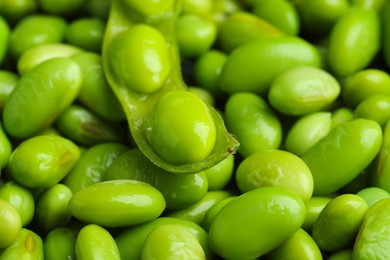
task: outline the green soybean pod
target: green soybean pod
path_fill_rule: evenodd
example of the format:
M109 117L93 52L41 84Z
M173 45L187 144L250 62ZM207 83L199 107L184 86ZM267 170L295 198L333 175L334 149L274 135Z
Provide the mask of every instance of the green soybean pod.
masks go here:
M269 260L278 260L282 259L287 260L292 260L296 259L305 260L322 260L323 258L320 250L318 246L312 237L304 230L300 228L299 230L286 241L284 242L264 257L264 259Z
M142 260L157 259L185 259L202 260L206 259L205 254L200 244L194 235L184 226L176 224L166 224L155 228L155 229L150 232L145 241L142 251Z
M0 242L0 249L5 248L9 246L14 243L18 236L21 230L22 226L21 218L17 210L6 200L0 198L0 229L1 233Z
M312 196L306 204L306 208L307 210L304 222L303 221L302 227L304 230L311 234L313 226L316 220L324 208L331 200L331 198L329 197Z
M231 180L234 173L234 155L231 155L219 163L204 171L202 172L204 173L208 183L208 190L220 190L226 187L230 180Z
M64 227L60 227L52 230L47 234L43 242L44 252L44 258L47 259L70 260L76 259L75 250L76 239L78 233L70 228Z
M383 132L383 142L379 153L376 159L375 158L374 170L370 180L372 185L383 189L390 193L390 174L389 161L390 157L389 153L390 145L390 119L384 127Z
M32 14L25 17L17 23L12 32L10 36L10 52L16 59L24 52L31 47L46 43L59 43L63 40L65 33L67 25L65 18L59 16L44 14Z
M299 156L306 152L309 148L319 141L322 138L328 134L331 129L332 119L332 113L324 111L319 111L301 117L296 120L288 131L286 137L284 145L285 149Z
M118 248L113 237L107 230L100 226L93 224L89 224L82 228L79 232L76 239L75 250L76 254L76 258L81 260L96 259L106 259L119 260L121 259Z
M109 167L118 156L128 150L127 146L122 144L109 142L110 143L103 143L95 145L89 148L81 155L80 159L71 170L65 177L62 183L69 187L73 194L80 190L91 185L98 183L104 180L106 172Z
M79 47L87 51L90 51L98 53L101 51L102 44L105 25L104 20L96 17L87 17L81 18L76 19L70 23L65 34L65 41L71 44Z
M41 44L30 48L21 54L17 62L17 69L20 75L22 75L31 70L38 65L48 60L55 58L68 58L82 51L83 50L73 45L62 43L47 43L45 44Z
M306 210L303 202L298 195L279 187L265 187L252 190L245 193L232 200L222 208L215 218L210 227L209 234L209 240L210 246L214 252L222 258L239 259L255 259L271 251L298 231L304 220Z
M330 69L337 77L345 77L353 74L362 69L367 67L379 50L380 42L380 22L378 14L375 11L356 7L350 9L338 19L329 36L328 59Z
M72 57L80 66L83 77L82 85L78 96L78 100L93 112L98 115L107 120L116 122L125 120L125 114L117 98L110 87L105 76L103 69L101 56L99 54L90 52L83 52L73 55Z
M8 50L8 43L10 36L11 31L7 21L1 16L0 17L0 64L2 64L4 58Z
M224 190L218 190L216 191L208 191L201 200L185 208L172 211L166 214L168 215L166 216L189 220L203 227L206 212L214 205L219 202L233 195L230 191Z
M46 231L49 231L59 227L63 227L67 225L70 221L71 215L68 209L68 204L70 200L73 195L71 191L68 187L63 184L57 184L43 191L36 200L35 223L41 228Z
M33 195L31 191L14 181L8 181L0 186L0 199L7 201L16 209L21 219L21 223L23 227L27 226L33 218L35 210L35 203Z
M267 21L249 12L245 11L237 11L228 16L218 27L218 35L217 40L218 44L223 52L230 53L238 47L246 44L254 40L259 39L276 37L280 37L284 35L284 33Z
M341 97L344 103L353 108L354 108L362 101L372 95L380 94L390 96L390 75L386 71L373 68L369 68L367 69L361 70L351 75L350 77L346 78L342 85L342 90Z
M44 259L43 242L41 237L36 233L32 230L24 228L22 228L19 233L15 241L9 246L0 251L0 259L4 260L23 259L27 259L42 260Z
M143 247L146 239L149 234L156 228L163 225L170 224L180 225L185 227L194 235L201 245L206 256L206 259L213 259L214 254L209 247L208 238L208 234L203 228L191 221L177 218L169 217L160 217L156 219L137 226L131 227L124 230L119 233L115 238L122 259L141 259Z
M358 191L356 194L364 199L367 203L369 207L370 207L379 201L386 198L390 198L390 193L383 189L378 187L371 186L371 187L364 188Z
M5 102L15 88L19 79L19 75L13 72L6 70L0 70L0 108L2 111Z
M301 157L308 166L313 176L314 184L313 195L326 195L336 191L353 180L362 171L371 163L378 153L381 147L382 141L382 130L379 124L374 121L367 119L359 118L340 124L332 129L329 133L305 152Z
M37 4L35 0L22 0L20 1L2 1L1 6L0 15L4 17L10 24L10 25L14 25L20 20L24 17L37 11Z
M390 229L389 221L390 203L390 198L379 201L370 207L364 217L363 222L360 227L358 234L353 247L353 259L360 260L367 259L386 259L390 252L390 235L389 237Z
M240 148L237 152L244 157L246 157L256 152L266 149L277 149L280 145L282 137L282 128L281 123L273 110L263 98L253 93L247 92L239 92L231 95L226 102L224 114L227 127L232 134L234 134L240 143Z
M220 76L220 85L223 90L230 94L246 91L255 93L266 96L272 81L279 75L284 72L295 67L302 66L321 67L321 57L317 49L310 43L301 38L292 36L279 37L267 38L255 40L236 49L227 59ZM261 68L261 73L258 72Z
M131 133L137 145L150 160L160 167L168 171L178 173L195 173L206 169L216 164L238 149L239 144L227 131L221 117L214 108L206 104L198 97L192 98L181 76L177 48L174 30L174 20L179 12L179 1L149 2L125 1L114 1L111 8L103 44L103 64L108 81L123 106ZM170 137L159 138L159 136L174 136L179 137L179 145L173 145L167 141ZM201 131L194 127L200 117L207 118L205 125L201 124ZM133 72L138 77L129 77L129 70ZM166 119L166 111L174 112ZM193 113L194 117L188 117L188 113ZM150 52L157 55L143 55ZM177 127L171 127L180 124L180 132ZM199 140L206 137L206 143ZM161 23L152 22L150 21L160 21ZM186 102L170 102L173 101L182 101ZM151 67L146 66L153 63Z
M273 81L270 87L268 95L268 99L272 107L281 113L286 115L295 116L305 115L311 113L317 112L326 108L334 102L338 97L341 91L341 88L337 80L329 73L322 69L310 67L296 67L278 75Z
M110 122L98 116L83 106L74 104L72 104L63 110L58 116L54 124L56 127L62 134L78 144L88 147L99 144L109 142L125 143L125 128L118 122Z
M365 200L359 196L354 194L342 194L332 199L321 212L314 224L312 232L312 236L321 250L328 252L335 252L346 248L350 243L354 241L358 232L359 228L368 209L368 206Z
M296 194L306 203L311 198L313 191L313 178L309 168L301 158L294 154L287 151L274 149L267 149L269 150L260 151L245 158L238 166L235 177L237 186L242 193L261 187L280 187Z
M390 96L382 95L373 95L368 97L362 101L358 104L354 111L355 117L359 118L363 118L370 119L377 122L381 127L384 127L390 118Z
M11 155L8 167L12 177L18 182L23 185L30 188L48 188L60 182L69 172L80 158L79 148L74 143L67 139L59 136L42 135L27 139L14 149Z
M279 29L287 35L298 35L300 27L300 19L297 11L293 3L289 1L285 0L265 0L261 1L255 1L251 11L256 15L266 20Z
M17 85L5 104L3 112L3 122L7 133L16 138L26 138L34 135L41 130L52 124L60 112L73 102L76 98L81 86L82 77L79 66L73 61L67 58L56 58L47 61L36 67L28 73L21 77Z
M149 184L140 181L132 180L114 180L97 183L75 192L69 203L69 210L74 217L85 223L95 224L110 227L115 227L136 225L150 221L160 216L166 206L164 198L158 190Z
M217 27L214 21L205 18L194 14L182 14L177 18L175 27L175 31L176 39L181 57L186 58L190 58L197 57L209 51L215 42L217 37Z
M108 167L105 175L104 180L127 179L142 181L148 183L158 189L164 197L167 209L178 209L187 207L201 200L207 192L208 188L208 181L204 173L199 173L180 175L165 171L152 163L138 148L133 148L121 154L113 160L112 164Z

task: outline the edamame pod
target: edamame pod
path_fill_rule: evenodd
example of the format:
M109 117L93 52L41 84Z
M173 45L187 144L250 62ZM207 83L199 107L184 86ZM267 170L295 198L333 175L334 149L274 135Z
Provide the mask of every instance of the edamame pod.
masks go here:
M389 223L390 211L390 198L376 202L372 207L371 206L364 217L363 222L361 226L353 247L353 259L359 260L380 259L386 259L390 253L390 227Z
M232 200L222 208L215 218L210 227L209 234L209 240L211 249L221 257L227 259L255 259L265 254L278 246L298 231L304 220L306 210L303 202L298 195L279 187L265 187L252 190L245 193Z
M18 138L25 138L30 137L52 124L60 112L73 102L76 98L81 87L82 77L80 68L77 63L68 58L55 58L42 63L26 74L22 76L14 90L6 101L3 112L3 119L4 127L11 136Z
M102 227L94 224L89 224L82 228L79 232L76 239L75 250L76 254L76 258L81 260L96 259L105 259L120 260L121 258L116 244L114 239L108 231Z
M114 0L111 6L109 18L103 44L103 66L109 83L124 109L132 135L137 145L141 150L152 162L170 172L183 173L192 173L199 172L216 164L237 150L239 144L226 130L222 118L213 108L204 104L194 98L192 102L207 116L210 123L201 126L202 130L194 127L197 118L189 117L190 108L191 104L185 103L180 104L172 103L167 108L174 110L178 117L167 120L160 118L151 125L145 126L145 119L153 113L157 114L163 111L154 110L155 106L162 97L167 95L172 91L186 93L187 89L180 75L179 57L174 39L174 22L178 12L178 1L154 2L150 4L132 1ZM164 140L171 146L167 153L161 150L166 149L165 142L161 148L160 139L152 140L156 136L164 135L168 133L172 136ZM164 123L176 125L184 121L186 122L185 129L173 129L165 126L159 128L158 123ZM206 144L207 150L203 152L200 140L203 136L207 139ZM179 134L179 141L181 145L175 147L171 138L177 139L176 134ZM154 128L147 139L146 132L150 126ZM214 124L216 129L209 134L207 129L212 129ZM157 55L142 55L150 51ZM171 161L177 156L182 157L177 161ZM133 68L133 64L139 64L141 67ZM129 55L136 59L129 62ZM189 95L177 95L178 99ZM134 50L135 45L143 48ZM146 44L145 39L150 39L150 43ZM157 9L163 5L164 9ZM134 13L140 14L138 18ZM128 44L131 39L135 40Z
M159 190L165 198L167 209L178 209L187 207L201 200L205 195L208 189L208 181L204 173L199 173L180 175L168 172L158 167L148 160L142 152L138 148L134 148L123 153L113 160L112 164L107 169L104 180L127 179L142 181L150 184Z
M25 259L44 260L43 242L41 237L36 233L30 229L22 228L19 233L14 243L0 251L0 259L5 260L21 259Z
M266 96L272 81L279 75L284 72L295 67L302 66L321 67L321 58L319 52L313 45L299 37L289 36L284 37L268 38L255 40L236 49L228 58L221 73L220 80L220 85L223 90L231 94L244 91L251 92Z
M141 259L143 246L147 237L151 231L160 226L168 224L176 224L181 225L187 228L197 239L201 245L206 256L206 259L213 259L213 252L210 250L208 240L208 235L206 231L198 225L191 221L170 217L160 217L156 219L146 223L133 227L131 227L123 231L116 236L115 240L118 246L122 259Z
M53 135L41 135L27 139L23 142L12 152L9 163L9 169L12 176L19 183L30 188L49 188L61 181L74 166L79 159L80 155L79 148L71 141L62 137Z
M379 50L380 44L380 22L378 14L375 11L357 7L350 9L338 19L329 36L328 60L331 71L338 77L345 77L351 75L359 70L364 69L373 59Z
M154 187L146 183L133 180L115 180L97 183L75 192L69 203L69 210L74 217L86 223L95 224L110 227L115 227L136 225L150 221L158 217L162 213L165 208L165 201L161 193Z
M326 195L336 191L353 180L362 171L370 164L379 152L382 142L382 130L378 123L374 121L366 119L358 118L338 125L334 128L324 137L305 152L301 157L308 166L313 176L314 186L313 195Z

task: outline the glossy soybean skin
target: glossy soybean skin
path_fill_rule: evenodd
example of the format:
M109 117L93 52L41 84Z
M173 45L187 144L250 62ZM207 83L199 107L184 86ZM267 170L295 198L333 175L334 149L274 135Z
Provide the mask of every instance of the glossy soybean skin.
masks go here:
M240 143L240 148L238 151L241 155L245 157L262 150L267 149L277 149L281 143L282 135L282 127L280 122L274 111L264 99L253 93L247 92L242 92L231 95L226 102L224 114L227 127L232 134L234 134Z
M368 119L375 121L383 127L385 126L390 117L390 96L384 95L373 95L368 97L362 101L358 104L354 111L355 116Z
M4 127L11 136L18 138L22 138L31 137L41 130L52 124L60 111L61 111L75 100L80 89L82 78L79 66L73 61L67 58L55 58L47 61L36 67L28 73L22 76L17 85L5 104L3 112L3 117Z
M353 247L353 259L359 260L378 259L386 259L390 252L390 241L389 237L390 229L389 222L390 202L390 198L379 201L371 207L369 209L364 217L363 222L359 230L355 243Z
M0 251L0 259L8 260L15 259L30 259L43 260L44 258L43 242L41 237L37 233L32 230L26 228L22 228L19 233L15 241L9 246Z
M298 67L287 71L277 76L271 85L268 95L268 100L273 107L280 112L286 115L298 116L320 111L328 106L336 100L341 92L341 88L337 80L330 74L324 70L311 67Z
M72 142L65 138L58 136L41 135L41 136L32 137L23 142L12 152L9 163L9 169L12 176L19 183L30 188L49 188L61 181L74 166L79 159L80 155L79 148Z
M245 91L266 95L269 89L271 82L281 73L298 66L306 66L321 67L321 59L318 50L310 43L300 38L291 36L281 37L263 39L259 39L238 48L228 57L220 76L220 85L223 90L230 94Z
M336 76L343 77L351 75L361 69L364 69L372 60L378 51L380 44L380 23L378 15L375 11L357 7L351 9L340 17L330 33L329 40L328 60L331 70Z
M326 195L336 191L351 181L373 161L380 149L382 142L382 130L378 123L371 120L359 118L340 124L331 130L328 135L321 139L301 156L303 160L309 167L313 176L314 184L314 195Z
M201 200L205 195L208 189L208 180L203 172L185 175L168 172L158 167L148 160L142 152L138 148L134 148L123 153L113 160L111 165L107 169L104 180L127 179L142 181L150 184L158 189L164 197L167 209L178 209L187 207Z
M305 207L303 202L299 196L284 189L276 187L265 187L252 190L241 195L231 201L222 208L215 218L210 227L209 234L210 245L214 252L223 258L232 259L254 259L265 254L275 248L298 231L304 220L305 212ZM257 204L252 202L257 200Z
M72 215L83 222L100 225L108 227L115 227L137 225L155 219L162 213L165 208L165 201L161 193L154 187L146 183L133 180L112 180L98 183L87 187L80 190L74 194L69 203L69 209Z
M313 238L321 249L328 252L335 252L346 248L350 243L354 241L364 217L368 209L368 206L364 199L357 195L353 194L343 194L336 197L329 202L321 212L314 224L312 234Z
M13 243L17 238L19 233L22 227L21 219L18 212L9 202L5 200L0 198L0 229L1 233L0 242L0 249L7 247Z
M70 260L75 259L75 247L77 235L78 234L76 231L66 227L61 227L52 230L47 234L43 242L45 259L61 259L65 260L66 259Z
M245 158L238 166L235 177L237 186L242 193L261 187L280 187L295 193L298 194L305 203L311 198L313 191L313 179L310 170L301 158L287 151L274 149L276 150L266 150L255 153L250 156Z

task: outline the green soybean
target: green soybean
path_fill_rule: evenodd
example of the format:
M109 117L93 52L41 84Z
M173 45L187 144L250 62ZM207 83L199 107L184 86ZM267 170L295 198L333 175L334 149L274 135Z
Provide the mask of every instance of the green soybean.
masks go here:
M0 198L0 229L1 233L0 242L0 249L5 248L9 246L14 243L18 236L21 230L22 226L21 219L18 212L9 202L5 200Z
M36 233L30 229L22 228L19 233L14 243L0 251L0 259L4 260L21 259L28 259L43 260L44 258L43 242L41 237Z
M20 1L2 1L1 6L0 15L4 17L10 24L10 25L14 25L20 20L24 17L37 11L37 4L35 0L22 0Z
M316 220L326 205L331 201L331 197L326 197L312 196L306 204L306 208L307 210L304 222L301 227L306 231L311 234L313 226Z
M338 252L333 253L326 259L331 260L351 260L352 258L352 249L345 249Z
M305 152L301 157L308 166L313 176L314 184L313 195L326 195L336 191L351 181L373 161L380 149L382 142L382 130L378 123L369 119L358 118L338 125L334 128L324 137Z
M35 203L33 195L31 191L14 181L8 181L0 186L0 199L7 201L16 209L21 219L21 223L23 227L27 226L33 218L35 210Z
M357 192L356 194L364 199L367 203L369 207L370 207L379 201L386 198L390 198L390 193L381 188L371 186L373 187L370 187L364 188Z
M103 20L99 18L93 17L88 18L81 18L77 19L70 23L67 29L65 36L65 41L71 44L79 47L87 51L100 52L101 50L104 32L105 24Z
M238 196L230 196L216 203L209 208L206 213L204 217L203 223L202 227L208 232L212 223L217 215L223 207L227 204L232 200L236 198Z
M300 229L286 241L273 250L268 254L266 255L264 259L271 260L275 259L276 260L282 259L289 260L298 259L305 260L322 260L323 258L320 250L318 246L312 237L304 229Z
M208 179L206 178L205 173L199 173L180 175L168 172L158 167L148 160L138 148L133 148L119 155L108 168L104 178L104 180L126 179L131 179L145 182L150 184L158 189L164 197L167 209L178 209L187 207L201 200L205 195L208 189Z
M116 122L119 121L124 121L126 117L120 103L110 87L103 70L102 59L100 55L92 52L83 52L73 55L72 57L80 66L83 77L82 85L78 96L78 100L89 109L96 114L107 120Z
M19 79L19 75L15 73L10 71L4 70L0 70L0 108L2 111L5 102L15 88Z
M9 169L12 176L18 183L30 188L48 188L60 182L69 172L80 158L79 148L74 143L67 139L59 136L42 135L40 136L32 137L22 142L12 153L9 162Z
M194 235L184 226L176 224L165 224L167 225L162 225L156 228L150 232L145 241L142 251L142 260L155 259L188 259L199 260L206 259L205 254L200 244Z
M107 142L112 142L125 143L124 133L125 131L121 124L108 121L96 115L83 106L73 104L64 109L59 115L54 124L61 133L76 143L88 147Z
M390 208L390 198L379 201L372 206L371 206L365 215L358 234L353 247L353 259L361 260L366 259L386 259L386 258L390 252L390 241L389 237L390 227L388 224Z
M296 120L288 131L286 137L284 145L285 149L299 156L306 152L309 148L319 141L322 138L328 134L331 129L332 121L332 112L319 111L301 117Z
M276 77L272 83L268 95L268 100L273 108L286 115L298 116L320 111L332 104L338 97L341 91L341 88L337 80L330 74L324 70L311 67L296 67L285 72Z
M390 96L382 95L373 95L368 97L362 101L358 104L354 111L355 116L359 118L363 118L370 119L377 122L382 127L384 127L390 118Z
M12 144L7 134L4 129L2 124L0 122L0 169L4 169L8 164L12 151Z
M0 64L2 64L8 50L8 42L10 37L10 33L11 31L9 26L6 20L1 16L0 17Z
M335 252L346 248L350 243L354 241L358 232L359 228L368 209L368 206L364 199L357 195L353 194L342 194L332 199L321 212L314 224L312 232L312 236L319 248L327 252Z
M255 40L236 49L228 58L221 73L220 80L220 85L223 90L230 94L245 91L256 93L263 95L267 94L272 81L280 74L295 67L302 66L310 66L319 68L321 65L321 58L317 49L310 43L302 38L291 36L279 37L267 38ZM261 73L258 72L261 67Z
M207 144L208 148L213 147L211 153L198 150L191 145L183 146L178 146L179 149L173 149L167 160L159 154L164 147L155 147L149 142L154 133L149 134L149 141L145 134L146 127L143 123L148 115L155 112L153 109L162 96L173 90L188 90L181 77L177 45L174 39L174 21L178 12L178 2L170 1L149 6L133 1L122 2L115 0L112 5L103 44L103 65L108 81L122 105L126 115L132 135L137 145L146 156L158 166L168 171L180 173L190 173L199 172L216 164L238 149L238 142L228 133L220 116L212 107L205 108L200 105L202 114L205 109L211 111L205 112L215 126L216 136L210 135L211 140L215 140L215 145ZM197 119L189 117L183 113L180 117L175 119L172 123L176 123L186 120L192 126ZM183 142L189 141L193 144L191 137L195 136L194 130L191 126L189 133L183 129L180 134L186 138ZM152 57L147 55L142 58L142 52L156 49L157 54ZM175 156L183 157L184 153L184 164L181 157L182 164L170 161ZM128 69L138 77L127 78L123 74L124 70L128 76ZM162 129L158 128L153 130L158 134L170 131L165 127ZM175 106L176 112L182 110L186 111L188 108L187 103L182 105L184 109ZM149 37L151 46L146 46L143 42L144 37ZM193 150L201 154L195 158L188 156ZM139 43L139 46L145 45L143 50L135 50L135 43ZM129 62L128 56L134 55L135 61ZM139 14L141 19L135 20L134 13ZM140 84L134 89L135 80L139 80ZM159 21L158 26L153 26L152 21ZM157 64L149 69L145 64ZM133 64L141 64L141 66L132 68ZM127 44L130 39L136 40L130 44ZM210 137L202 131L202 135ZM162 9L155 9L158 5ZM153 78L157 79L152 83ZM160 68L160 64L165 66ZM181 147L185 150L181 151Z
M342 85L342 91L341 95L343 102L349 106L354 108L362 101L372 95L379 94L390 96L390 75L385 71L373 68L369 68L356 72L346 79Z
M37 0L37 2L40 8L45 12L50 14L61 15L68 15L78 11L81 9L85 1L86 0Z
M275 112L263 98L253 93L245 92L232 94L226 102L224 111L226 124L230 132L235 135L240 144L239 154L246 157L256 152L267 149L276 149L280 147L282 136L282 128L281 123Z
M115 240L118 246L120 254L123 259L141 259L143 246L147 237L151 231L160 226L168 224L176 224L181 225L187 228L197 239L201 245L206 256L206 259L213 259L214 254L209 247L208 238L208 234L203 228L191 221L177 218L169 217L160 217L156 219L137 226L128 228L119 233L115 238Z
M313 191L313 178L309 168L301 158L289 152L282 150L274 150L270 149L255 153L245 158L238 166L235 177L237 186L242 193L261 187L280 187L295 193L300 196L305 203L311 198Z
M68 209L68 204L70 200L73 195L71 191L68 187L63 184L57 184L43 191L36 200L35 218L35 222L38 226L44 230L49 231L59 227L63 227L67 225L70 221L71 215Z
M303 202L298 195L284 189L277 187L265 187L255 189L247 192L239 196L231 201L222 208L215 218L210 227L209 234L209 240L210 246L214 252L223 258L238 259L254 259L265 254L275 248L298 231L304 220L306 208ZM257 200L257 204L252 202Z
M331 71L338 77L345 77L353 74L362 69L367 67L379 50L380 46L380 22L378 14L375 11L357 7L355 8L351 8L338 19L329 36L328 56L328 60Z
M235 169L234 166L234 155L231 155L219 163L208 169L202 172L204 173L208 183L208 190L220 190L227 186L227 185L232 178Z
M61 227L52 230L48 233L43 242L44 252L44 259L50 259L67 260L76 259L75 252L75 247L77 235L77 232L69 228L65 227Z
M75 250L76 258L81 260L94 259L106 259L119 260L121 259L118 248L112 235L104 228L94 224L89 224L82 228L79 232L77 236L75 246Z
M59 16L46 14L32 14L25 17L17 23L10 36L10 51L13 56L17 58L24 52L31 47L46 43L60 43L63 39L66 31L67 23L65 19Z
M75 192L69 203L69 209L72 215L83 222L90 224L95 224L110 227L115 227L136 225L150 221L158 217L162 213L165 208L165 200L161 193L154 187L146 183L133 180L114 180L101 182L87 187Z
M384 127L383 132L383 142L379 153L375 161L373 172L371 176L370 181L372 185L383 189L390 193L390 176L389 163L390 135L390 119Z
M75 62L67 58L55 58L47 61L39 65L21 78L5 104L3 112L3 119L4 127L11 136L18 138L26 138L34 135L41 130L51 125L54 121L60 112L73 102L76 98L81 86L82 78L80 68Z
M128 147L122 144L109 142L95 145L89 148L83 153L78 161L71 170L65 177L62 183L69 187L73 193L78 191L93 184L99 183L104 180L107 170L116 158L120 155L128 150Z

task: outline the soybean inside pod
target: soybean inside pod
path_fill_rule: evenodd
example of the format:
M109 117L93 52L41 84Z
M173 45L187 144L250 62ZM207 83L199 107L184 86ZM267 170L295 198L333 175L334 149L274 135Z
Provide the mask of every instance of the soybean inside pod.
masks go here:
M238 149L239 144L226 129L223 119L216 110L187 89L181 75L180 58L174 32L176 18L179 12L180 0L155 1L121 0L113 0L103 42L102 56L104 70L108 81L115 94L118 98L125 112L131 133L138 147L154 164L168 171L176 173L189 173L200 172L220 162Z

